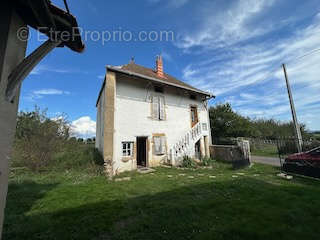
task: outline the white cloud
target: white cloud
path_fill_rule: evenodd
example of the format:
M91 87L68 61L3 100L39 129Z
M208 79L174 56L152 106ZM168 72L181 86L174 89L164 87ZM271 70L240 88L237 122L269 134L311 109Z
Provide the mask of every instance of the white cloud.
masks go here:
M202 18L201 24L198 27L194 28L195 30L181 36L180 40L177 45L182 48L187 49L194 47L202 47L212 49L220 48L225 46L229 46L237 42L246 40L269 32L275 28L278 28L283 24L279 23L274 25L260 21L260 25L251 26L254 21L260 16L261 12L265 11L272 6L275 1L273 0L244 0L240 1L233 1L228 3L220 4L216 1L210 1L210 3L201 4L204 7L197 12L193 12L193 14L199 14L198 18Z
M97 75L98 79L104 79L105 77L105 75L98 75L98 77Z
M47 88L49 89L43 89L35 90L28 94L27 95L25 98L26 100L33 101L37 99L40 99L44 97L44 96L53 95L68 95L72 94L68 91L64 91L59 89Z
M39 64L41 65L37 65L31 72L30 75L39 75L44 73L45 72L49 72L65 74L74 73L81 73L85 74L89 73L86 71L71 69L60 69L56 67L51 66L43 64Z
M94 137L96 134L96 122L92 120L89 116L84 116L72 122L71 127L72 134L78 137L88 138L90 137Z
M287 29L286 34L280 37L277 34L278 29L270 25L263 30L265 21L249 24L258 15L266 15L270 3L263 1L258 1L253 6L253 10L242 8L239 4L245 4L251 1L238 1L238 6L232 5L229 13L222 14L231 14L236 21L227 21L227 18L223 17L226 26L222 26L219 19L217 24L212 20L212 26L207 25L211 20L220 16L214 16L204 19L203 26L208 26L192 35L187 35L191 40L180 43L179 47L189 50L187 54L197 56L197 60L187 65L183 71L184 79L189 83L199 88L213 92L218 97L216 101L230 101L234 108L241 113L253 117L272 117L283 120L291 120L291 114L285 82L281 64L286 63L299 120L307 123L311 129L320 129L320 115L315 116L316 108L320 109L320 51L312 51L320 47L320 19L319 14L308 20L308 24L305 22L296 24L295 28ZM302 59L298 57L308 52L312 53ZM223 29L214 31L217 26ZM203 48L200 52L194 47ZM259 36L258 40L251 39Z
M64 91L57 89L40 89L42 90L37 90L33 91L33 94L38 95L61 95L65 94L68 95L71 93L68 91Z
M168 7L173 8L179 8L183 6L189 2L191 0L147 0L149 3L154 4L164 3L165 1L165 5Z
M162 51L161 55L163 58L164 59L169 62L172 62L173 60L172 56L170 56L172 55L167 52L163 51Z

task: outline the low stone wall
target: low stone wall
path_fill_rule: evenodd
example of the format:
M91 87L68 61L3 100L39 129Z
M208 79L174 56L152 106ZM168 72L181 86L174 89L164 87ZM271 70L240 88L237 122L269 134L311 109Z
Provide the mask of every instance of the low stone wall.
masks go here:
M251 157L249 143L248 141L240 141L239 140L238 145L214 145L210 146L210 156L216 160L234 164L246 165L250 164Z

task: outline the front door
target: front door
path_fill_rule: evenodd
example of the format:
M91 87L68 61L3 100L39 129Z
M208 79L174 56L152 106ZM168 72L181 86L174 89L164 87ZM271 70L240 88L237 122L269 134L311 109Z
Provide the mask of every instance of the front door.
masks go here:
M147 137L137 137L137 166L140 167L147 167Z
M197 107L193 106L191 106L191 127L194 127L198 122L198 116Z

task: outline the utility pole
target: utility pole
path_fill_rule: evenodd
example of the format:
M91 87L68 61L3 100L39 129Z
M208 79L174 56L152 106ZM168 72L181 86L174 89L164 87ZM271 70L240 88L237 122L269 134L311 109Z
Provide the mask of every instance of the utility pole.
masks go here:
M285 64L282 65L285 77L288 94L291 108L291 110L293 121L295 132L296 141L298 152L301 153L302 151L302 139L300 127L298 123L296 113L293 99L290 85Z

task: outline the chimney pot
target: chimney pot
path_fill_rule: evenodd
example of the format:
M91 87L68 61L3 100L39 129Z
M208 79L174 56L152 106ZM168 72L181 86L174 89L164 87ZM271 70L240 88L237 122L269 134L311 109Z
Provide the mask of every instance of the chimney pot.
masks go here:
M164 78L165 76L164 77L163 66L163 62L161 54L160 56L157 56L156 65L156 72L158 76L159 77Z

